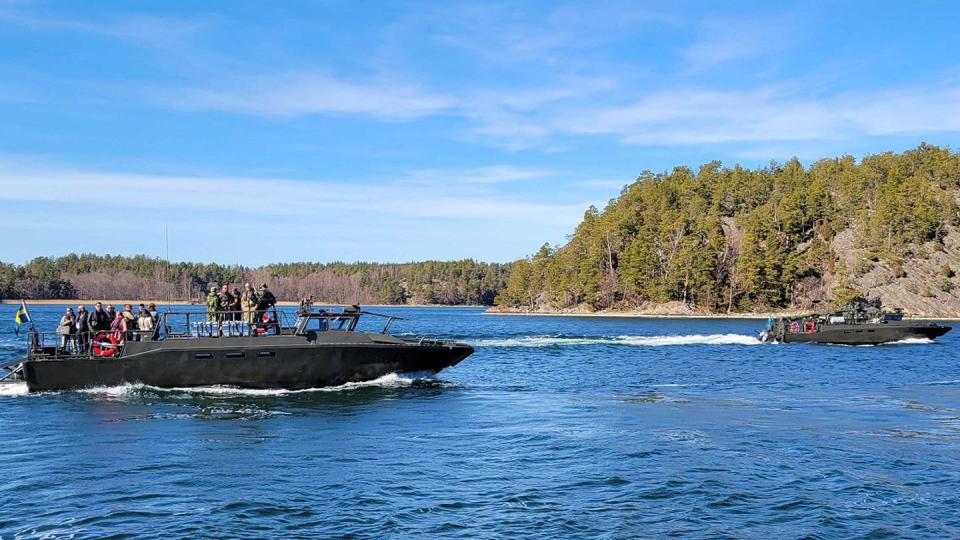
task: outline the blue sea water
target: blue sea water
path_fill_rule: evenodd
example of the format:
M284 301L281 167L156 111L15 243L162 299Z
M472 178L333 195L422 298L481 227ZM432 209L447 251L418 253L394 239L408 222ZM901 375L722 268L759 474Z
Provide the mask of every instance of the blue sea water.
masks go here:
M243 391L219 388L179 391L136 386L28 395L21 386L5 387L0 401L0 537L222 537L635 538L639 537L842 538L960 537L960 329L933 343L909 343L872 347L759 344L755 338L763 321L622 319L486 316L478 309L380 308L411 319L396 323L393 332L419 332L469 341L478 347L473 357L429 380L398 374L367 384L304 392ZM0 306L0 361L23 354L23 344L13 336L13 306ZM30 309L39 325L52 329L62 307L37 306Z

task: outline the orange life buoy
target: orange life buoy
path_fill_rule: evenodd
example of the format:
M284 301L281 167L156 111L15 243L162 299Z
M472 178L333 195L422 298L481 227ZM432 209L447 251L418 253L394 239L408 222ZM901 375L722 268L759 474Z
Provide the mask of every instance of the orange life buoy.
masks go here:
M110 357L117 353L119 340L112 333L100 332L95 337L92 346L92 350L94 355L102 357Z

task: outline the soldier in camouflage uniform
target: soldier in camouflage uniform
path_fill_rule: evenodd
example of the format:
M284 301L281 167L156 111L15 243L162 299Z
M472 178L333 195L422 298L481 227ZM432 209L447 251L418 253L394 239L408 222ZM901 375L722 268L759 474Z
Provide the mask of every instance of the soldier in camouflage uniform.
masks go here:
M255 289L251 285L250 283L246 283L241 298L241 307L243 311L243 320L249 324L254 325L256 309L259 302L259 297Z
M218 313L222 308L220 301L220 298L217 294L217 290L215 286L211 286L206 300L207 312L207 322L216 322Z

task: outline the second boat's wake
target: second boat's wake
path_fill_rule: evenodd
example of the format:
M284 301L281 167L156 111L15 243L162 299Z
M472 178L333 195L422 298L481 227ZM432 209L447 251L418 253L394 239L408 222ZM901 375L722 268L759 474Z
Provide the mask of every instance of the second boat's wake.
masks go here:
M617 346L655 346L694 345L758 345L762 343L757 337L739 334L713 334L707 335L694 334L690 335L632 336L616 336L612 337L598 336L594 337L586 336L524 336L508 338L490 339L483 339L472 342L476 347L542 347L608 345Z

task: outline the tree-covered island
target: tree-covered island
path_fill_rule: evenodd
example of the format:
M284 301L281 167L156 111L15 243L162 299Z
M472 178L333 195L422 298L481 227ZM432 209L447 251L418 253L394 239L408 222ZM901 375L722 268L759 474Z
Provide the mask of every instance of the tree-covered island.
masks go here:
M960 268L959 198L960 194L960 154L924 143L911 151L865 156L859 163L851 156L820 160L805 168L797 159L752 170L711 161L695 171L683 166L661 174L644 172L601 211L592 206L565 245L555 248L545 244L535 255L512 264L508 286L496 298L501 311L567 311L630 310L670 313L730 313L826 307L860 294L881 298L885 305L903 307L910 314L953 316L960 314L956 269Z
M602 210L591 207L563 247L544 246L530 257L506 264L463 261L399 263L285 263L257 267L163 261L143 256L75 255L37 258L24 265L0 263L0 298L137 298L184 300L200 298L210 283L270 282L280 299L293 300L304 294L314 294L323 303L490 305L503 312L638 312L672 314L723 314L823 308L858 295L880 298L888 307L902 307L911 315L960 316L960 278L954 274L960 267L960 154L924 143L910 151L866 156L859 162L850 156L820 160L806 167L797 159L753 169L710 162L695 171L683 166L664 173L644 172Z

